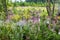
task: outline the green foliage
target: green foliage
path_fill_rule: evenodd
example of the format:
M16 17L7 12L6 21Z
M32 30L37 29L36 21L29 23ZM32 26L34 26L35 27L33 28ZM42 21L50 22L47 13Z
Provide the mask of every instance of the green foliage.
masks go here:
M24 28L21 29L22 26L15 25L17 24L12 22L13 23L4 23L2 22L3 25L0 25L0 39L2 40L6 40L4 39L9 40L23 40L23 35L27 36L30 40L60 40L59 36L60 38L60 35L57 34L48 29L47 27L42 24L41 24L40 28L41 26L41 30L39 31L35 30L35 29L33 30L37 32L33 32L32 33L33 29L32 30L31 32L31 28L30 30L31 26L26 25L22 27ZM37 28L37 25L34 26Z
M0 12L0 20L5 20L6 18L6 16L4 12Z
M22 2L18 3L20 2L16 2L14 3L10 4L12 3L8 4L8 6L14 4L12 5L16 7L17 6L39 6L37 7L41 6L44 7L42 6L46 6L44 2L44 4L39 2L35 3L36 2Z
M47 28L46 23L45 25L43 20L45 16L48 16L46 9L44 7L42 10L43 5L44 6L46 6L44 2L44 4L39 2L37 3L33 2L29 3L31 2L19 2L21 3L17 2L15 3L11 3L7 4L8 8L11 6L13 6L13 10L12 10L14 15L17 15L13 17L15 18L12 19L12 22L8 23L9 22L4 23L6 22L0 22L0 40L23 40L23 36L25 35L26 36L31 40L60 40L60 35L57 34L53 32ZM34 25L33 29L32 27L33 25L28 23L27 25L21 26L17 25L16 22L18 22L20 20L20 16L22 20L23 15L26 19L29 19L32 14L32 13L37 12L35 11L41 12L39 13L42 18L41 17L40 27L39 25L40 29L39 27L40 30L38 32L38 24ZM0 9L1 13L0 11L0 20L4 20L5 18L6 17L4 12L2 12L2 8L3 10L2 5L1 3ZM30 8L32 7L28 8L23 8L25 7L18 8L14 6L42 6L41 8L37 7L39 8ZM41 10L42 12L38 11ZM43 11L42 11L43 9L45 10ZM28 15L28 16L27 17L27 15ZM14 21L14 22L13 23L13 21Z

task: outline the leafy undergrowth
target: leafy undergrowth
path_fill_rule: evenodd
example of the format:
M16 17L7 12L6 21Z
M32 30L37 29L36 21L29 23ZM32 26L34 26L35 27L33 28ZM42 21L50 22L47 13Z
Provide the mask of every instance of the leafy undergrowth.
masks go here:
M38 27L37 23L36 26L35 24L33 28L33 25L26 25L22 26L16 25L17 24L12 22L10 23L6 23L2 22L0 23L4 25L0 25L0 40L60 40L59 36L60 38L60 35L55 33L56 32L53 32L46 27L46 25L42 24L44 23L40 24L40 26L39 27L41 28L38 28ZM39 30L37 29L41 29Z

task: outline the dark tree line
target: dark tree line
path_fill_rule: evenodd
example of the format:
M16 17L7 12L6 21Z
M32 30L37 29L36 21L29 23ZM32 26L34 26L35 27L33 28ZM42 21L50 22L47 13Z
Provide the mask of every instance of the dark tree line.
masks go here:
M26 0L26 2L37 2L35 3L39 2L43 2L43 3L47 0ZM53 2L53 0L50 0L50 2Z

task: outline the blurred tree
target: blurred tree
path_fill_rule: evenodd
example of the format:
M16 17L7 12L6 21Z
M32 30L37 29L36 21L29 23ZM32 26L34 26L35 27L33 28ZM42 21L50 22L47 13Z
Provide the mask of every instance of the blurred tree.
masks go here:
M0 11L1 13L3 8L2 7L2 1L0 0Z
M50 25L52 20L50 19L54 18L54 14L55 6L55 0L52 0L52 5L53 5L51 10L51 0L46 0L47 2L47 6L46 7L49 18L49 27L50 29Z
M2 2L3 10L5 13L7 17L8 12L7 11L7 2L6 4L7 0L1 0Z

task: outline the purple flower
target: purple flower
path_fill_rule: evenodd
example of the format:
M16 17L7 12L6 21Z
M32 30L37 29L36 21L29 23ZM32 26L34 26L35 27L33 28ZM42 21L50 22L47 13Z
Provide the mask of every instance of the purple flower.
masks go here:
M32 17L33 22L34 24L39 22L40 20L40 18L38 17Z

